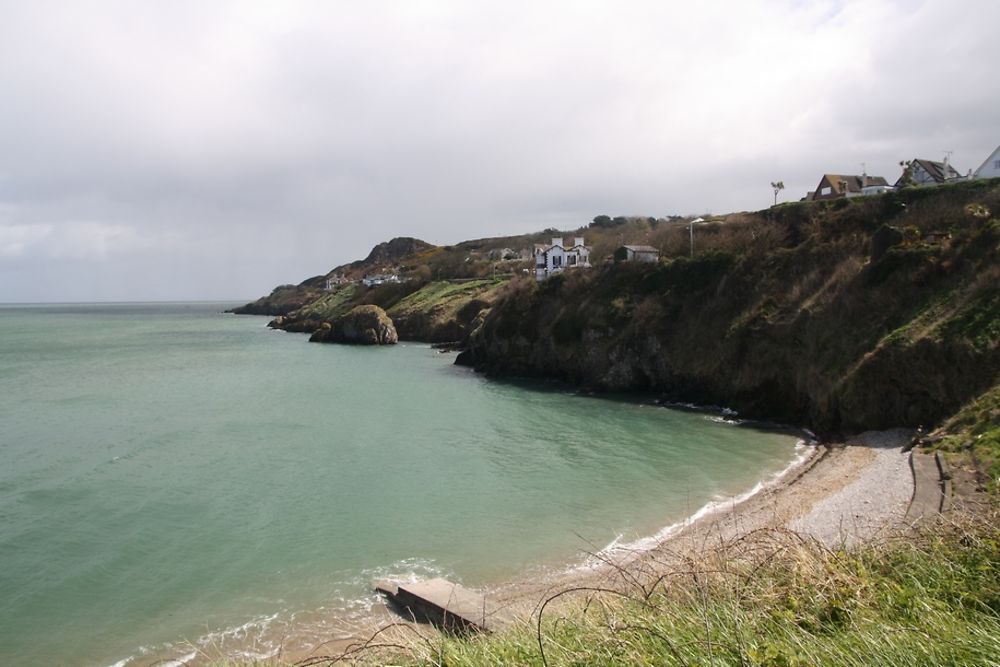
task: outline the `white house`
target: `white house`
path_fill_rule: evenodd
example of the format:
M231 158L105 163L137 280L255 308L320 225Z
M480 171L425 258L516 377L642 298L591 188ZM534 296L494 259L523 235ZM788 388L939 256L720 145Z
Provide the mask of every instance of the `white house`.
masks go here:
M659 260L659 250L654 247L646 245L622 245L614 253L614 259L619 262L645 262L654 263Z
M325 285L325 290L330 291L334 289L338 286L346 283L350 281L343 275L341 274L334 274L326 278Z
M362 282L365 287L372 287L385 284L393 284L403 282L397 274L376 274L374 275L367 275L363 277Z
M536 279L540 281L567 268L590 267L589 258L589 249L585 246L584 237L576 237L572 246L568 247L564 246L562 238L552 238L550 244L546 245L542 244L536 245L534 250L536 271L535 271Z
M974 173L974 178L991 178L1000 177L1000 145L993 152Z

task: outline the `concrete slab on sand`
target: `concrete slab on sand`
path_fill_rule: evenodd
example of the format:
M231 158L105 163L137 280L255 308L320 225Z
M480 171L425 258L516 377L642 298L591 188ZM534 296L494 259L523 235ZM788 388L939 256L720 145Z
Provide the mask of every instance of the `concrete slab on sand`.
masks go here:
M912 523L921 519L934 517L940 513L944 499L940 469L934 455L914 450L911 454L911 462L914 480L914 493L905 518L908 523Z
M492 631L507 623L507 616L496 609L488 606L486 596L449 581L438 578L418 582L397 584L382 582L376 584L375 589L384 594L403 611L410 611L418 619L424 619L451 631Z

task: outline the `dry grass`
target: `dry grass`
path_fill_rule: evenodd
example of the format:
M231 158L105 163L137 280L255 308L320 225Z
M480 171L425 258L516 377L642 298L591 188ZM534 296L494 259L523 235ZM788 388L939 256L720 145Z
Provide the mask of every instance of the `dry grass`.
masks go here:
M303 666L348 663L430 665L894 665L996 665L1000 659L1000 532L995 511L986 515L958 517L854 550L836 550L787 530L762 530L690 553L672 553L655 560L645 559L642 567L617 568L604 584L562 590L543 599L530 617L497 635L468 638L431 634L397 623L337 654L315 657L296 664Z

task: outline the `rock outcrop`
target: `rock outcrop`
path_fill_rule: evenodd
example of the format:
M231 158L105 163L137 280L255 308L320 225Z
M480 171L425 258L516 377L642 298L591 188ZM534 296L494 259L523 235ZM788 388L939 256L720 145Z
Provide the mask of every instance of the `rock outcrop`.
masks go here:
M374 247L366 258L352 263L350 267L375 266L386 263L393 263L417 253L434 247L433 245L422 240L410 237L396 237L387 242L380 243Z
M371 345L390 345L398 342L398 335L391 319L382 308L372 305L362 305L354 308L346 314L332 322L325 323L310 336L310 341Z

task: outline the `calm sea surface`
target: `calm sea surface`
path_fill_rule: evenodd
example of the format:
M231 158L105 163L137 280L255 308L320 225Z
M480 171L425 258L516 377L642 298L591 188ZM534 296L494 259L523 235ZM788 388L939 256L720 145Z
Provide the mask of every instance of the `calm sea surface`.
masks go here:
M333 633L329 619L366 613L373 601L368 584L374 578L442 575L479 587L534 568L566 567L616 539L635 540L694 512L712 499L739 494L788 465L795 455L795 438L742 428L699 414L654 407L639 400L607 400L522 384L491 381L452 365L453 357L415 343L380 349L309 344L306 336L268 330L264 319L220 314L229 304L0 306L0 664L142 664L207 644L251 656L269 654L283 635Z

